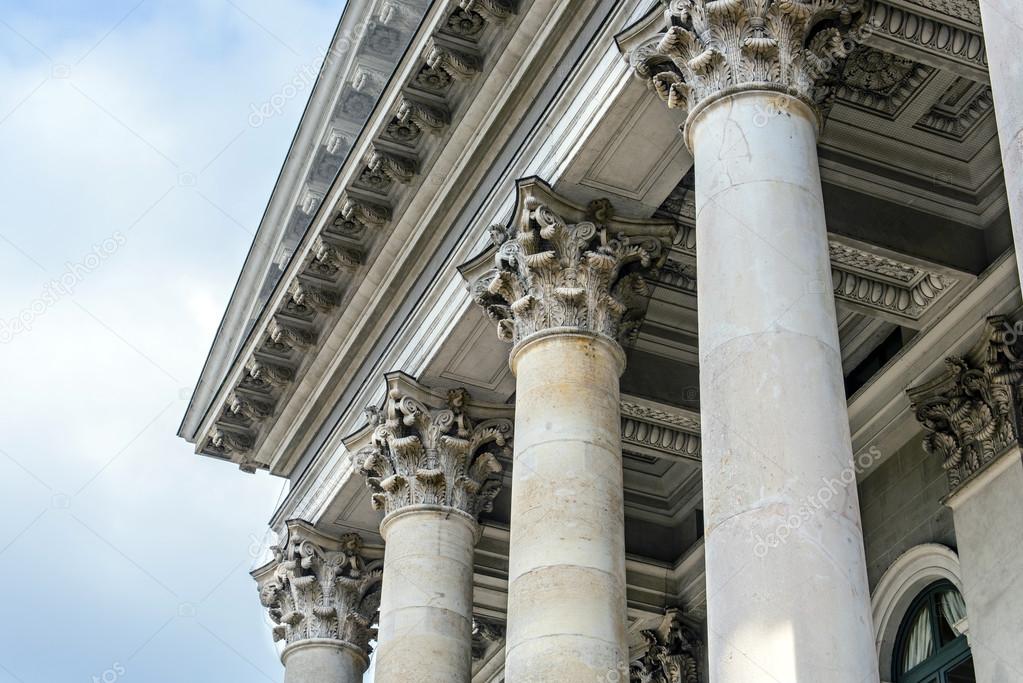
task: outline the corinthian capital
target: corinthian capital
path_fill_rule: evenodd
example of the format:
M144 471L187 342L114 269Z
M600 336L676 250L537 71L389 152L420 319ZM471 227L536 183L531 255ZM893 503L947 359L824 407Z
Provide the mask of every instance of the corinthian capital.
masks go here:
M931 381L907 391L917 420L925 430L923 448L929 454L941 458L947 475L950 492L955 492L1008 449L1023 442L1017 426L1022 415L1019 395L1023 387L1023 326L1002 316L988 318L984 331L973 348L963 355L945 358L945 373Z
M703 103L721 95L745 89L767 89L792 94L814 107L817 83L850 51L852 44L849 29L862 9L863 0L661 0L666 6L662 20L653 17L627 31L619 40L637 74L647 82L669 106L693 112Z
M389 513L414 505L433 505L456 509L476 519L480 513L490 511L501 486L502 466L498 457L510 457L512 430L510 406L473 403L464 388L435 393L400 372L386 375L388 393L383 409L367 408L370 424L365 430L346 441L346 446L355 453L355 463L367 478L374 508Z
M702 642L696 632L682 621L677 610L671 608L665 614L661 621L640 632L641 643L634 647L630 647L630 682L635 683L699 683L698 663Z
M591 331L612 339L626 338L637 328L644 312L647 293L646 279L664 263L677 227L673 221L654 220L636 221L614 217L609 200L597 200L584 208L556 195L543 181L532 178L518 181L518 207L510 226L493 226L490 232L496 248L492 269L473 278L474 265L463 267L463 274L473 279L473 298L497 324L499 338L516 343L536 333L562 328Z
M309 639L334 639L368 656L370 640L375 637L374 624L379 605L382 564L377 560L368 560L363 553L361 538L356 534L347 534L338 539L324 535L303 521L293 520L287 523L287 536L281 544L271 548L275 560L251 573L257 582L261 603L267 608L273 624L273 639L290 644Z

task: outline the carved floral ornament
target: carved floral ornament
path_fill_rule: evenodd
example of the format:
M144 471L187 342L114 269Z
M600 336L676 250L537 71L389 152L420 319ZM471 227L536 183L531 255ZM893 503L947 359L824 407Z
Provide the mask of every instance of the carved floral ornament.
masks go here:
M1020 335L1021 329L1002 316L988 318L986 330L977 345L965 355L946 358L946 373L933 381L908 391L915 416L926 432L922 445L926 452L942 458L951 492L955 492L959 487L1008 448L1019 443L1019 391L1023 377L1023 339Z
M387 375L388 393L383 409L368 407L368 443L357 450L354 458L356 465L367 478L374 508L389 513L414 505L434 505L456 509L477 519L480 513L489 512L501 486L502 466L498 458L510 458L512 432L511 407L472 403L466 389L454 389L443 395L432 392L401 373ZM351 449L366 436L357 435L345 443Z
M643 315L648 292L647 281L664 264L677 227L674 221L651 219L643 222L614 218L609 200L597 200L585 209L560 198L542 181L532 178L518 182L518 209L510 226L491 226L491 237L496 249L493 268L473 280L473 298L497 325L499 338L516 343L531 335L557 328L574 328L624 340L637 330Z
M702 641L695 631L681 620L678 610L668 609L659 625L640 631L642 642L638 648L630 648L630 682L635 683L699 683L698 661L701 655Z
M710 98L741 89L766 89L789 93L813 106L824 95L816 89L818 84L853 48L849 32L864 6L861 0L660 0L664 6L663 21L655 37L631 36L623 42L635 72L672 108L679 108L691 113Z
M282 544L270 547L275 559L253 573L259 588L260 599L274 624L273 639L290 644L309 639L334 639L347 644L368 657L370 650L369 642L377 635L373 626L379 606L382 571L382 561L366 559L361 538L356 534L347 534L338 539L326 537L304 522L294 520L288 522L287 536Z

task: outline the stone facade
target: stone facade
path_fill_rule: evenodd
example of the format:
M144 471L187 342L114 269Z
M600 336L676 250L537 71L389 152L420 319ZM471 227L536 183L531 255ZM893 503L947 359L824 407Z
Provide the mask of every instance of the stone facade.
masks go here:
M181 429L199 453L290 479L292 488L269 523L280 539L269 563L253 572L289 683L355 683L371 667L377 683L594 683L794 683L898 680L910 604L936 581L948 581L965 601L956 661L984 683L1009 681L1023 666L1014 644L1023 630L1023 554L1008 539L1019 525L1023 302L1012 238L1020 229L1019 117L1012 100L1023 84L1010 42L1023 17L1007 0L660 0L455 0L427 5L374 0L352 14L370 17L349 62L326 65L310 114L287 168L289 210L277 210L275 266L249 261Z

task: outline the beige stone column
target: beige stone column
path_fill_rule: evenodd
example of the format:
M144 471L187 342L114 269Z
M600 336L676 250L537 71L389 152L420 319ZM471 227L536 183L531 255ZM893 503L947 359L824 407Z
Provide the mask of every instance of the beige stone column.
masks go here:
M375 507L386 512L380 531L385 540L384 575L375 666L376 683L469 683L471 676L471 656L474 550L480 532L478 514L489 510L501 484L502 466L497 458L510 456L511 407L472 403L463 388L441 394L430 391L399 372L387 375L388 395L383 412L370 410L371 424L365 434L346 443L353 450L361 439L370 441L356 455L356 463L367 476Z
M475 298L498 324L500 337L514 343L509 362L516 377L516 437L513 468L505 677L508 683L542 682L591 683L627 674L624 515L620 429L619 380L626 358L617 340L637 326L640 313L634 308L644 291L642 275L662 262L675 224L615 220L608 202L596 202L587 209L559 198L539 179L519 181L517 213L511 226L492 229L498 248L495 269L475 281Z
M273 640L286 642L281 657L285 670L285 683L360 683L368 665L369 643L374 636L373 626L380 597L381 568L379 560L368 560L363 553L361 538L353 533L337 539L324 535L303 521L294 520L287 523L287 536L282 544L272 548L276 559L251 573L259 586L261 600L274 624Z
M861 683L878 680L864 554L833 296L816 140L820 122L812 97L815 83L846 51L838 27L849 21L857 3L821 0L810 5L779 0L731 3L696 0L671 6L674 23L641 66L668 104L688 110L685 135L695 160L701 408L708 622L709 680L719 683Z
M1018 264L1023 264L1023 59L1019 59L1019 45L1023 32L1023 3L1018 0L979 0L988 65L1002 156L1003 167ZM1023 279L1023 265L1018 268Z

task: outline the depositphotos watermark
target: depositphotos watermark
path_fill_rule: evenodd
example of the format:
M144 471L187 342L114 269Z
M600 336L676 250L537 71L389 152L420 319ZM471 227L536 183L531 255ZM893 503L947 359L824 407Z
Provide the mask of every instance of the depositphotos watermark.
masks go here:
M0 344L10 343L19 334L30 332L36 321L61 299L73 295L76 287L90 274L97 270L127 242L127 237L118 230L109 237L94 245L91 251L75 262L66 262L63 273L57 278L46 283L39 295L20 311L13 319L0 319Z
M875 445L855 457L851 466L847 467L836 477L822 479L820 488L806 499L801 506L772 532L763 537L757 534L755 538L754 554L759 558L766 556L770 551L782 545L805 523L810 522L819 511L827 508L831 501L844 492L855 482L858 474L869 469L882 457L882 453Z

